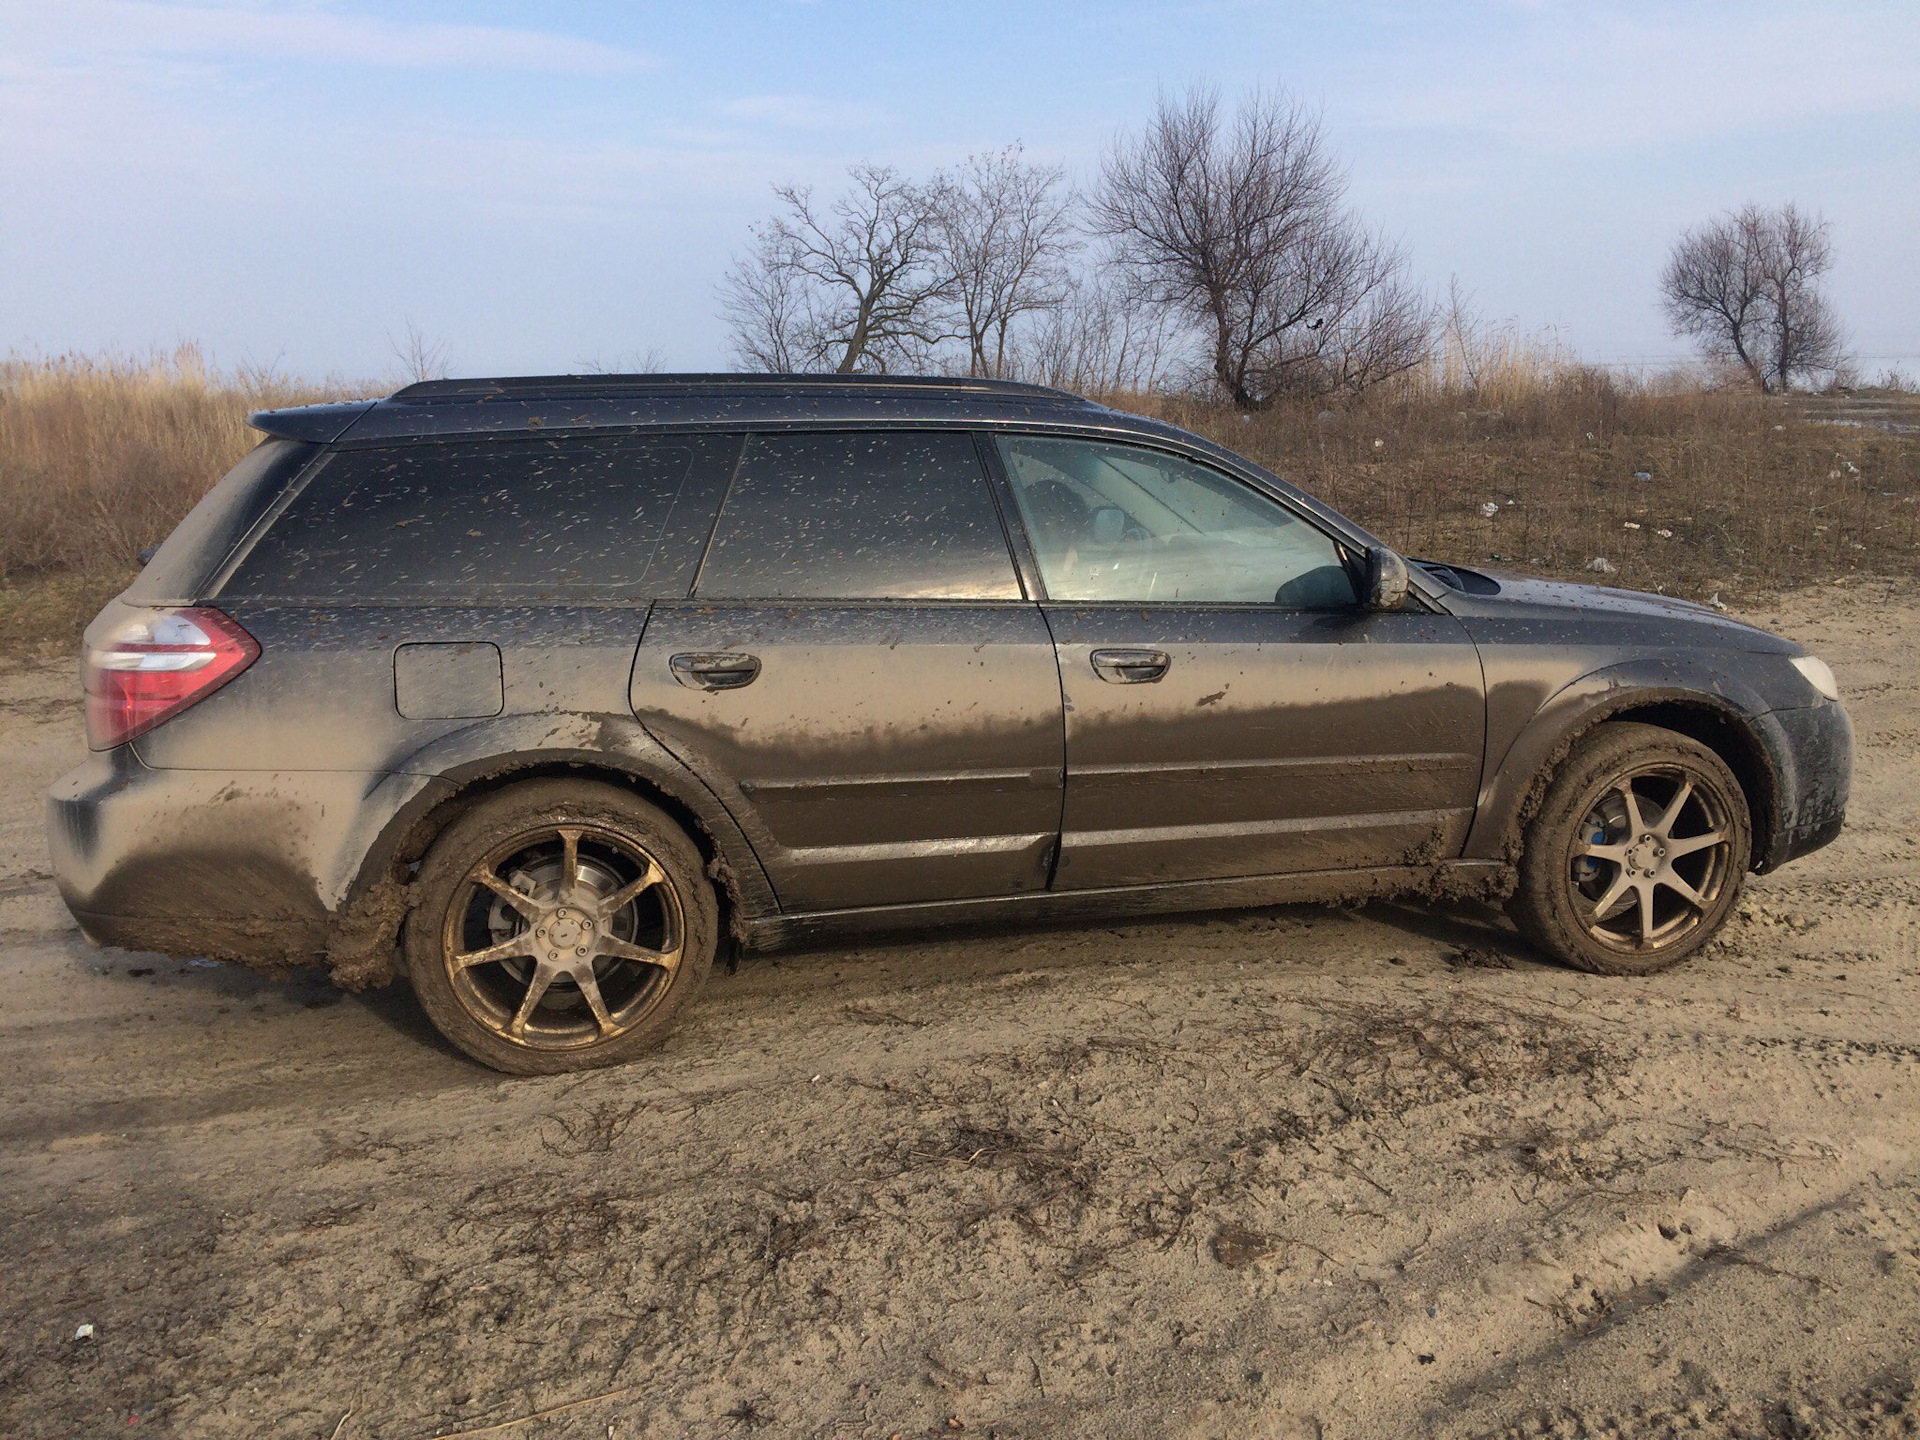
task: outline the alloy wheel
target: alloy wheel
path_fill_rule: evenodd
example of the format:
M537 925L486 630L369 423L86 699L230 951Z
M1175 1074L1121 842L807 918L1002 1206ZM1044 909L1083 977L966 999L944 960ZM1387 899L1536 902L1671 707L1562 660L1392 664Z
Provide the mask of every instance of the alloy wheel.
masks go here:
M495 847L466 873L447 912L439 948L454 994L470 1015L503 1041L538 1051L576 1049L612 1041L640 1024L663 999L684 956L686 928L682 901L667 871L645 849L610 829L592 825L561 825L522 834Z
M1636 769L1611 781L1596 797L1573 837L1567 871L1574 911L1594 939L1609 949L1643 954L1679 945L1712 913L1731 876L1733 829L1721 797L1709 779L1679 765L1663 764Z

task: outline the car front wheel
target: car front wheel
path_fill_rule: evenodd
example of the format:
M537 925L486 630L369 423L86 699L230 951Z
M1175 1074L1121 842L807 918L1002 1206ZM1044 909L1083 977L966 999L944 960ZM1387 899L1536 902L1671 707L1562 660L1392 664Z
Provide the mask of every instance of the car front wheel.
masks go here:
M620 1063L658 1044L710 972L718 934L718 905L695 846L671 818L615 787L585 781L539 780L506 789L457 819L432 845L417 877L405 944L409 975L425 1011L450 1042L486 1065L513 1074L554 1073Z
M1751 858L1751 825L1746 797L1727 764L1705 745L1675 732L1632 721L1601 724L1562 765L1525 833L1519 884L1509 910L1523 934L1540 949L1578 967L1606 974L1645 974L1668 968L1700 948L1719 930L1735 902Z

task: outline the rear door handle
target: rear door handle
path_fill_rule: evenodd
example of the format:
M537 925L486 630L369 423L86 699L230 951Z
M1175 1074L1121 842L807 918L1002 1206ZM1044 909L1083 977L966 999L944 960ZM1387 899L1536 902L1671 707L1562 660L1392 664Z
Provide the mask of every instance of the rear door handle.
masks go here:
M683 686L709 691L739 689L754 682L761 671L761 662L755 655L738 653L695 652L675 654L670 657L669 664L675 679Z
M1090 653L1090 662L1097 675L1110 683L1131 684L1156 682L1163 678L1170 666L1170 658L1166 652L1147 649L1099 649Z

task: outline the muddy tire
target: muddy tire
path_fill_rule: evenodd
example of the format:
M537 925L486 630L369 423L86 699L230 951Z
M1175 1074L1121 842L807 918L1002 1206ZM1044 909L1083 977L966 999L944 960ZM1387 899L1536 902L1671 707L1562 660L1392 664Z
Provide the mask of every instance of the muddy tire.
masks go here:
M1520 930L1538 949L1575 966L1603 974L1648 974L1671 967L1706 944L1720 928L1736 901L1752 852L1751 820L1745 795L1729 767L1705 745L1669 730L1632 722L1608 722L1596 728L1561 766L1524 835L1518 887L1508 909Z
M719 929L717 900L696 847L672 818L616 787L585 781L540 779L503 790L458 819L433 843L418 874L405 934L405 954L412 985L433 1024L459 1049L494 1069L513 1074L549 1074L623 1063L657 1046L701 989L711 970Z

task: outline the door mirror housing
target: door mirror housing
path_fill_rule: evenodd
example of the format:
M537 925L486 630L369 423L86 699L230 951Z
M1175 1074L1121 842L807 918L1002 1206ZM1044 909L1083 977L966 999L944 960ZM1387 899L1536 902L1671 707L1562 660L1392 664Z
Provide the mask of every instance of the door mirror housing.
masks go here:
M1398 611L1404 606L1409 587L1409 576L1405 561L1395 552L1383 546L1374 546L1368 551L1366 608L1370 611Z

